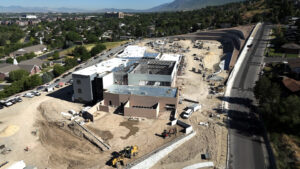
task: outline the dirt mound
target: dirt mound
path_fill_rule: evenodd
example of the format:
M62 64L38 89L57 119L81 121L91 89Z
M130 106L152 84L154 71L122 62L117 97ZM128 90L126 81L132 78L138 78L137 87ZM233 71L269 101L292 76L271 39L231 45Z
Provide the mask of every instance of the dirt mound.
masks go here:
M50 152L49 160L48 162L51 168L89 168L95 165L99 165L99 159L103 153L100 149L82 137L81 133L76 130L69 121L64 121L60 113L63 111L65 112L71 109L78 110L78 108L74 108L71 104L67 105L62 102L47 101L40 104L38 109L42 116L36 124L39 126L39 139L44 147Z
M51 122L55 121L59 121L64 120L64 119L61 114L61 112L67 112L67 111L72 109L76 111L80 110L80 108L78 107L74 107L74 105L71 105L67 103L69 102L59 101L61 102L55 101L44 101L46 102L42 102L38 108L42 115L47 121Z
M10 125L8 126L1 131L0 132L0 138L9 137L13 135L18 132L20 127L15 125Z

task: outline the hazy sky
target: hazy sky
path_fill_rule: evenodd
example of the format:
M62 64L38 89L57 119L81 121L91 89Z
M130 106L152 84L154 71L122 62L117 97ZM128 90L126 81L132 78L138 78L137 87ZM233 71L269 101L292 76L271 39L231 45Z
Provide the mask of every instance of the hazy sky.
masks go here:
M10 6L12 5L28 7L48 7L52 8L63 7L72 8L89 9L93 9L112 8L117 8L122 9L120 8L141 9L146 9L165 3L173 1L174 0L0 0L0 6Z

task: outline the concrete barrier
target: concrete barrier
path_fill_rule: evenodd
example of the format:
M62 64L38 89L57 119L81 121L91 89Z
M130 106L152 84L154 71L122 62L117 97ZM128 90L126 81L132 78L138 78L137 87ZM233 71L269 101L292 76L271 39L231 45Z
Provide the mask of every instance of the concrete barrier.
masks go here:
M185 169L195 169L207 167L213 167L214 165L214 163L212 162L202 162L204 163L199 163L182 168Z
M240 54L236 63L234 67L229 76L227 83L226 92L225 90L224 96L225 98L230 97L231 90L233 86L233 83L240 68L245 58L249 48L248 45L252 44L253 42L254 37L258 29L261 25L261 23L257 23L255 27L252 31ZM228 169L229 167L229 151L230 147L229 140L229 135L228 133L227 140L227 161L226 164ZM226 111L227 113L229 106L227 101L223 101L222 104L222 109Z
M135 163L130 164L125 168L136 169L148 169L152 167L160 160L166 156L184 143L192 138L196 135L196 132L192 132L192 133L180 137L167 144L161 148L153 152L146 156L141 158L142 161L138 161Z

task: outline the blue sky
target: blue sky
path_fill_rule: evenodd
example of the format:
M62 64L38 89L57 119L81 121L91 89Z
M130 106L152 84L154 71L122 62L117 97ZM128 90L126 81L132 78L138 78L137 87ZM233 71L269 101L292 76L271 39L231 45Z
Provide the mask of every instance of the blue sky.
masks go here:
M0 6L9 6L14 5L28 7L48 7L52 8L63 7L72 8L89 9L93 9L112 8L117 8L122 9L126 8L135 9L146 9L165 3L173 1L174 0L0 0Z

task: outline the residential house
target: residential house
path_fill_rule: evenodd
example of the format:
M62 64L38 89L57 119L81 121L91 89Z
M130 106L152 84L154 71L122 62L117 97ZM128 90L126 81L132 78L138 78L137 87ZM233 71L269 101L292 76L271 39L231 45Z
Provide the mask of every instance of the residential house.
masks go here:
M33 75L40 72L42 68L43 60L36 58L34 58L29 60L21 62L20 63L15 65L16 64L8 64L6 63L0 64L0 79L3 80L9 76L9 72L21 69L25 70L31 75Z
M282 82L286 88L290 91L294 93L300 91L300 81L298 81L294 79L286 77L284 77L282 81Z
M13 52L8 55L12 57L23 56L25 54L29 53L33 53L32 52L37 55L41 54L47 50L47 46L39 44L40 45L36 45L23 48L19 49L18 50Z
M281 46L281 48L286 52L284 53L291 54L296 54L300 55L300 45L299 45L295 43L287 43Z

